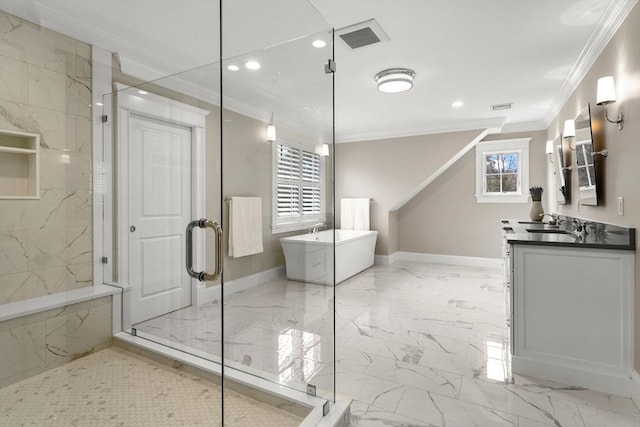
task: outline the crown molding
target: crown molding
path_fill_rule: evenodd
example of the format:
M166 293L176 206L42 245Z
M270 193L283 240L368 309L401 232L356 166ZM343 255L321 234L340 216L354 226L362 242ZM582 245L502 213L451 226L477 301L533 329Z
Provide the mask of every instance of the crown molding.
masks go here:
M511 123L505 124L502 129L502 133L511 133L520 132L547 130L548 124L543 120L534 121Z
M545 128L547 128L555 118L588 72L592 67L596 61L635 5L638 0L618 1L614 0L610 0L607 7L590 38L580 54L577 61L564 82L549 111L545 117Z

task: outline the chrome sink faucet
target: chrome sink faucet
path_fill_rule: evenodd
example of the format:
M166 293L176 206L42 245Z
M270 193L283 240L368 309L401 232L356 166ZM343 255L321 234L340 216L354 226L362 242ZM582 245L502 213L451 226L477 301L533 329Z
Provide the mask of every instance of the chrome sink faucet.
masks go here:
M545 213L542 219L546 216L552 217L551 218L547 224L550 225L556 225L556 226L560 225L560 215L556 214L553 214Z
M310 230L310 234L317 234L320 228L320 227L324 227L325 224L323 223L318 223L313 226L314 227Z
M588 235L587 226L589 225L587 221L583 221L576 218L574 218L573 222L573 226L575 234L581 238L584 239Z

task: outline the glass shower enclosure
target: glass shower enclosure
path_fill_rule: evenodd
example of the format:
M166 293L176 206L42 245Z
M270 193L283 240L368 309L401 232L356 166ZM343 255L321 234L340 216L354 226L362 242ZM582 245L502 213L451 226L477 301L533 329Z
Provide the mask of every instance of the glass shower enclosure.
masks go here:
M334 228L333 32L310 4L301 1L285 12L282 2L221 2L219 61L149 81L115 70L113 77L114 92L103 96L104 115L113 118L104 124L104 253L109 256L104 268L105 282L122 287L122 328L131 340L173 359L179 354L219 376L223 396L211 405L220 405L222 422L233 413L225 399L225 389L283 397L282 390L317 396L320 400L335 401L334 340L334 248L332 236L321 257L331 261L319 266L312 257L302 256L303 270L324 268L322 281L289 281L280 238ZM279 18L287 39L278 39L271 28Z

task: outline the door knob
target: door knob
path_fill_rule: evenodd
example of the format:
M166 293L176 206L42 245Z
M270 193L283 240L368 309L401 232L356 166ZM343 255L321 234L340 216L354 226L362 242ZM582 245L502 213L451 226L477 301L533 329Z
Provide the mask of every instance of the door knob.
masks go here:
M136 231L136 227L134 226L130 226L130 232L134 232Z

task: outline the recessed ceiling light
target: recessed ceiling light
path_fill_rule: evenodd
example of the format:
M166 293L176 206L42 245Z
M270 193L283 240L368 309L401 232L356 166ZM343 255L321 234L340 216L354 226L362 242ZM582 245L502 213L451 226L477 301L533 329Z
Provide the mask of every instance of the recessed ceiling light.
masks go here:
M327 43L323 40L316 40L311 44L316 48L321 48L325 47Z
M415 72L411 70L402 68L394 68L381 71L375 77L376 83L377 81L379 91L387 93L398 93L406 91L413 87L413 80L415 76Z
M240 68L236 65L235 65L232 64L227 66L227 69L231 71L238 71Z
M459 108L463 106L465 104L461 101L455 101L450 105L454 108Z
M148 93L148 92L143 90L138 90L138 94L143 95L149 94Z
M261 66L258 62L254 61L248 61L244 63L245 67L251 70L257 70L261 68Z

